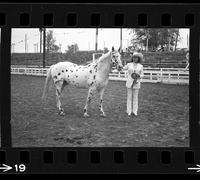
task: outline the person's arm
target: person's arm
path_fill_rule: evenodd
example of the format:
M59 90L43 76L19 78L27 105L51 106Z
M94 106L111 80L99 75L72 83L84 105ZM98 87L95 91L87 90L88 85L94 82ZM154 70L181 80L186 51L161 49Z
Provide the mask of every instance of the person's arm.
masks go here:
M123 70L128 70L128 64L126 64L123 68Z
M142 65L141 69L138 74L137 74L139 79L142 79L144 75L143 72L143 67Z

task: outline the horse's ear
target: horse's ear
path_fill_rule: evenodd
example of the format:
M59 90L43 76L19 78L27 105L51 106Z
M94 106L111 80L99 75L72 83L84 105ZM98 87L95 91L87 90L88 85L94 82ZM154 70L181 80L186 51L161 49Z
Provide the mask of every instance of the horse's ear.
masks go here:
M114 51L114 47L112 47L112 51Z

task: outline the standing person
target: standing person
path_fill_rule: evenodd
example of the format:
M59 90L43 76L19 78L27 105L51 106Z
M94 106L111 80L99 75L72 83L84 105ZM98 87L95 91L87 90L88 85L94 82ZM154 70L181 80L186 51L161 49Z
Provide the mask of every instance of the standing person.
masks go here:
M126 65L125 65L123 69L128 70L128 75L126 83L127 91L127 113L129 117L130 117L133 112L133 115L137 116L138 108L138 97L139 91L141 84L141 79L143 75L143 65L141 64L144 60L142 53L134 53L131 58L131 63L129 63Z

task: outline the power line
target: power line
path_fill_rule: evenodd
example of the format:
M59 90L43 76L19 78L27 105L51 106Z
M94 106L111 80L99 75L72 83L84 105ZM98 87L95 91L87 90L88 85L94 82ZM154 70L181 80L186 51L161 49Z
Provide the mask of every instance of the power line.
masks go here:
M55 36L55 34L58 35L62 35L73 34L74 32L71 33L67 32L68 33L65 32L63 33L54 33ZM26 39L27 41L35 37L40 35L40 33L36 34L33 36ZM21 43L22 43L26 40L22 40L12 43L14 45ZM75 32L79 34L85 33L89 33L87 32L79 31L81 32Z
M13 43L11 43L15 45L23 42L26 40L20 40L20 41ZM41 34L37 34L31 37L26 39L27 40L29 40L35 37L40 35Z

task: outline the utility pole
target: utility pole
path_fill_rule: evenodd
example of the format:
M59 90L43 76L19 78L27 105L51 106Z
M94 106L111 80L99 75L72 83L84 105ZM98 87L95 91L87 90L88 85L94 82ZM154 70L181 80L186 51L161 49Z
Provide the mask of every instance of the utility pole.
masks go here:
M122 50L122 28L120 28L120 53Z
M34 46L34 52L37 53L38 53L38 43L35 43Z
M98 49L98 28L96 28L96 37L95 48L96 53Z
M25 53L27 53L27 34L25 34ZM28 60L26 60L26 68L28 65Z
M103 43L103 53L105 53L105 40Z
M36 47L37 50L37 54L38 52L38 43L36 43L37 45L36 44L37 49Z
M36 44L34 44L34 53L36 53Z
M43 32L43 68L45 68L45 61L46 49L45 51L46 47L46 30L44 27Z
M42 53L42 28L39 28L40 36L40 53Z
M176 33L175 48L175 52L176 51L177 45L179 34L179 28Z
M25 34L25 53L27 53L27 34Z

